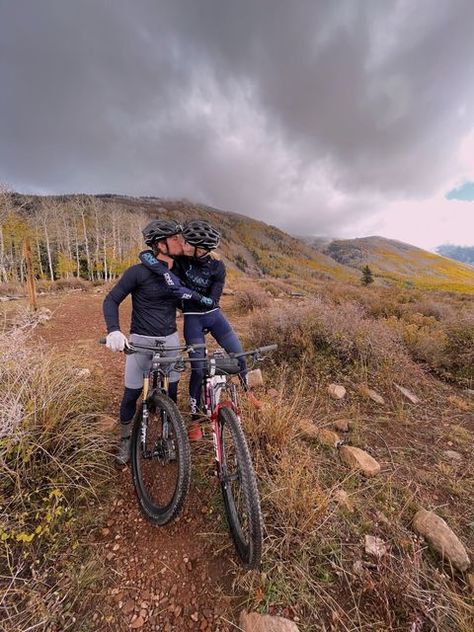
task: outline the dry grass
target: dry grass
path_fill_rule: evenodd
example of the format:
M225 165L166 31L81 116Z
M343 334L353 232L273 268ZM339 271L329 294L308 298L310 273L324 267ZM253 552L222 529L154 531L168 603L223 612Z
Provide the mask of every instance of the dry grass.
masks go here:
M255 310L265 308L269 306L271 302L269 295L264 291L256 287L251 287L238 292L235 299L235 307L238 313L242 314L246 314Z
M97 429L95 415L100 405L90 384L77 377L77 369L63 357L50 355L30 342L28 329L13 329L0 335L0 487L1 491L0 554L2 596L0 607L3 630L19 631L33 629L72 629L90 594L83 593L104 573L99 560L93 563L90 552L82 543L82 534L100 515L99 493L103 491L111 475L106 440Z
M461 335L461 345L450 331L453 313L452 296L439 304L418 295L411 301L406 292L390 297L391 307L377 310L372 296L370 311L365 303L367 292L358 289L346 301L340 292L327 293L324 299L289 308L279 304L270 309L250 316L247 345L279 343L278 353L267 363L265 373L268 385L279 392L263 398L264 406L257 414L244 410L244 423L259 480L266 531L263 572L240 574L235 582L247 591L249 608L299 619L300 630L395 631L466 631L474 629L474 610L464 575L453 573L411 529L411 520L420 506L438 511L468 548L473 544L472 492L474 481L468 465L472 440L472 404L449 387L444 387L426 374L428 353L435 350L446 365L448 345L455 345L462 369L469 368L472 348ZM330 427L339 416L353 421L352 431L340 438L369 452L383 465L379 477L366 480L342 465L336 449L305 442L301 427L310 418L320 427ZM380 537L387 546L388 553L378 560L364 552L364 535ZM387 398L384 407L359 397L357 386L363 382L378 389ZM394 382L405 384L421 397L422 403L414 407L393 391ZM349 389L345 401L331 401L326 390L327 382L337 380ZM445 449L460 450L462 463L446 462ZM350 498L347 506L337 501L337 490L344 490ZM439 328L444 332L443 340L429 340ZM412 326L413 342L406 339L406 327ZM457 321L463 333L466 329L464 317ZM462 310L465 317L470 311L469 301ZM381 291L382 301L390 299Z

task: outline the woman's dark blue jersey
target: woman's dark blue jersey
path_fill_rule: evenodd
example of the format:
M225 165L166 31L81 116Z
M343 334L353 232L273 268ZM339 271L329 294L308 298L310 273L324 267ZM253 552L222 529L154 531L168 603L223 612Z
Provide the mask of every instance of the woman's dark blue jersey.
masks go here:
M120 329L119 318L119 305L130 293L132 298L132 312L130 333L152 336L165 336L176 332L176 310L180 302L179 298L170 297L169 289L162 275L157 275L142 264L137 264L127 269L118 282L107 295L103 304L103 311L108 333Z
M177 257L175 260L176 268L172 271L177 273L185 286L198 293L210 298L214 301L215 306L218 306L224 288L226 272L224 263L208 255L200 258L186 257ZM193 300L183 302L183 313L203 313L209 311L210 308Z

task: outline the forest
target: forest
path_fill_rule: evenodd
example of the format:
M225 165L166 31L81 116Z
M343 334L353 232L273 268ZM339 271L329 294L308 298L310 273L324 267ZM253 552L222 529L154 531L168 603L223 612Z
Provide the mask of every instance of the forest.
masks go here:
M19 195L2 186L0 190L0 283L23 282L27 273L24 253L25 241L29 238L32 250L34 271L36 278L53 281L66 278L79 277L92 281L106 281L117 277L135 261L137 252L142 248L141 229L149 219L147 214L136 209L131 212L122 205L107 203L101 198L85 195L45 197L41 198Z

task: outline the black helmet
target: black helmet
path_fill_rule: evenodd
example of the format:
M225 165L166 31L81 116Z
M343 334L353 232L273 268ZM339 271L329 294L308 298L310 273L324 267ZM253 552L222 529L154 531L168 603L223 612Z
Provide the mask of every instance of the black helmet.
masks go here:
M192 220L185 223L183 227L183 236L186 242L196 247L199 247L209 251L217 248L220 240L220 232L216 229L208 222L204 220Z
M173 220L156 219L151 221L142 231L143 236L146 244L151 245L156 241L163 240L174 235L182 233L182 227L180 224Z

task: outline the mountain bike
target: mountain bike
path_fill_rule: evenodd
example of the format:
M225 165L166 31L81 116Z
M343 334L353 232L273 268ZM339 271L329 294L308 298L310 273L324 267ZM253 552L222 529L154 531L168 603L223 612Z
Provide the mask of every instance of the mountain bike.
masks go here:
M164 347L164 339L157 338L154 345L130 343L124 350L125 354L142 353L152 356L150 371L145 375L142 399L133 421L131 440L131 466L134 485L141 510L150 521L160 526L167 524L175 518L183 505L190 487L191 466L189 442L184 421L174 401L168 396L169 374L173 369L177 358L164 357L162 353L173 351L181 353L205 346L201 345L169 347ZM105 337L99 341L105 345Z
M213 443L215 451L215 472L220 484L228 523L237 554L245 566L250 569L258 567L261 558L263 538L263 523L256 477L245 435L241 423L236 384L229 378L240 373L239 358L249 357L255 362L262 360L265 354L276 349L278 345L270 345L241 353L228 355L218 352L199 360L203 363L204 371L201 392L201 407L203 414L211 421ZM191 363L196 360L186 360Z

